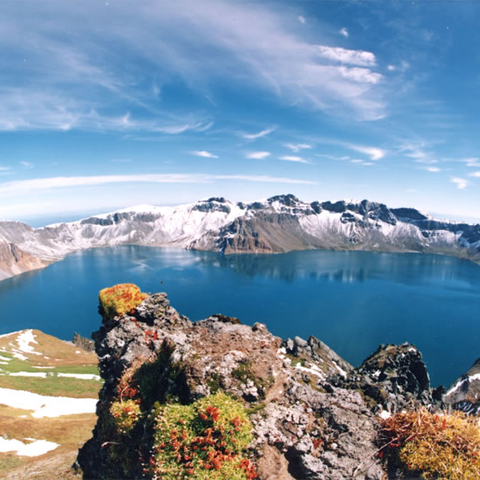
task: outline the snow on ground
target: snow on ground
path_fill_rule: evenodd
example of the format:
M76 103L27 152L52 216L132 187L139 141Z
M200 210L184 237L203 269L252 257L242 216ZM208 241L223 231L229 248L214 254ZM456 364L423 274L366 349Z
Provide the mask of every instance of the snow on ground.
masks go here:
M2 356L1 354L0 356L0 360L5 361L7 362L11 360L10 358Z
M74 378L78 379L87 380L95 380L100 381L101 379L99 375L93 374L83 374L63 373L58 373L57 376L60 377Z
M19 350L25 353L30 354L41 355L41 353L35 351L33 346L29 345L32 343L38 344L33 334L33 330L30 329L28 330L21 331L17 337L17 342L19 346Z
M48 441L44 440L35 440L31 443L26 444L19 440L13 439L8 440L0 437L0 452L4 453L7 452L11 452L15 451L19 456L30 456L28 457L38 456L48 452L58 447L59 445L53 442ZM31 439L25 439L28 440L33 440Z
M446 392L446 396L450 395L460 388L465 382L472 382L476 380L480 380L480 373L478 374L470 375L470 376L463 378L459 381Z
M0 403L12 407L27 410L33 410L32 416L36 418L49 417L55 417L63 415L86 413L94 413L96 410L97 399L83 398L54 397L48 396L44 396L30 392L10 389L0 388Z
M9 376L18 376L33 377L37 377L46 378L47 374L48 373L42 372L27 372L19 371L21 372L8 373Z

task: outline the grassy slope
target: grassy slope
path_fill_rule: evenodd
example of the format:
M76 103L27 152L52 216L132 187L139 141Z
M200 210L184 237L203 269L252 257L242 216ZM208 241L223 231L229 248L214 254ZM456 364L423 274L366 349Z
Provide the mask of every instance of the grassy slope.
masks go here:
M28 360L21 360L14 357L14 353L19 351L18 334L0 337L0 356L4 358L0 364L0 387L28 391L43 395L83 398L96 398L101 385L101 381L59 377L57 373L93 374L98 375L97 358L95 354L83 350L37 330L32 330L37 343L29 343L32 348L41 355L21 352ZM54 418L33 418L30 411L0 405L0 435L10 439L17 439L25 442L25 437L53 441L61 446L39 457L19 457L15 452L7 453L0 453L0 478L75 478L75 474L70 469L79 447L91 437L91 433L96 421L96 414L67 415ZM47 374L46 378L8 375L20 372L41 372Z

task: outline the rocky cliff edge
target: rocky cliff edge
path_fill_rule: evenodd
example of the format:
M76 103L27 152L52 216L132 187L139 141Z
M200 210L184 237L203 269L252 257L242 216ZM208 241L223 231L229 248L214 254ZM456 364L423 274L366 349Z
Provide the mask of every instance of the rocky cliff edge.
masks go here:
M101 373L105 381L97 407L98 421L91 440L79 451L78 462L86 478L179 478L344 479L385 479L387 469L381 458L378 437L381 419L407 407L435 404L435 393L431 390L427 371L418 350L411 345L382 346L356 370L314 336L307 341L297 338L283 341L269 332L264 324L242 325L237 319L218 315L193 323L173 309L164 293L146 296L129 286L120 292L122 315L114 315L115 302L101 296L102 327L93 335Z

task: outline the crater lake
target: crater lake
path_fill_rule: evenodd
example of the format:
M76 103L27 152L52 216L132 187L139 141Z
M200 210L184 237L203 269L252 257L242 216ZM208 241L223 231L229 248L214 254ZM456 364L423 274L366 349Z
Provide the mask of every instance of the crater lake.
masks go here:
M0 334L27 328L34 328L69 341L75 331L87 337L101 326L101 318L97 312L99 290L118 283L134 283L147 293L166 292L172 306L192 320L199 320L216 313L237 317L245 324L265 323L272 333L283 338L298 336L305 338L315 335L356 367L382 343L413 343L419 348L428 367L433 385L448 385L465 372L480 355L479 327L480 297L480 266L468 261L446 256L363 252L305 251L276 255L232 255L176 249L133 246L123 246L79 251L44 269L23 274L0 282Z

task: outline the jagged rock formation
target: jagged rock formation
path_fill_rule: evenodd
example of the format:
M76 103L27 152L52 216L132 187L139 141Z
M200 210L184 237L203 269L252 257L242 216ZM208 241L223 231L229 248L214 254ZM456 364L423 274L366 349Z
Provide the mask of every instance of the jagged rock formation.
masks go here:
M224 253L276 253L306 249L362 250L402 252L423 252L448 254L480 262L480 226L435 220L412 208L390 209L384 204L364 200L359 203L345 202L303 202L290 194L275 196L261 202L233 203L223 198L212 198L192 204L175 207L138 206L69 223L58 224L36 229L19 222L0 222L0 240L15 244L25 252L47 262L55 261L74 251L87 248L121 245L174 246L191 249L218 251ZM5 269L0 262L0 270Z
M335 376L330 378L331 382L342 387L362 391L365 398L374 411L384 410L390 413L395 413L405 408L410 408L412 404L428 406L434 404L428 371L420 353L413 345L406 343L400 346L394 345L382 345L357 368L349 371L347 376Z
M166 403L187 405L220 391L225 392L242 402L253 426L253 438L246 453L254 464L261 479L382 479L385 475L376 444L378 418L373 412L382 406L390 408L429 399L428 374L417 350L409 345L383 347L356 370L322 342L312 337L307 341L298 338L282 341L268 332L265 325L256 323L253 327L240 324L236 319L217 314L194 324L171 307L164 293L149 296L135 309L120 317L112 318L104 314L102 327L93 335L101 373L105 381L97 407L98 421L92 438L80 451L78 461L86 478L141 478L149 475L145 469L157 447L152 443L155 419ZM112 405L128 401L137 409L132 414L136 423L128 430L119 431L112 416ZM371 396L363 387L367 383L379 393ZM380 374L371 373L378 367Z
M444 399L447 404L452 405L455 409L460 410L466 413L478 415L480 414L480 358L474 362L472 367L463 375L459 379L453 383L446 393Z

